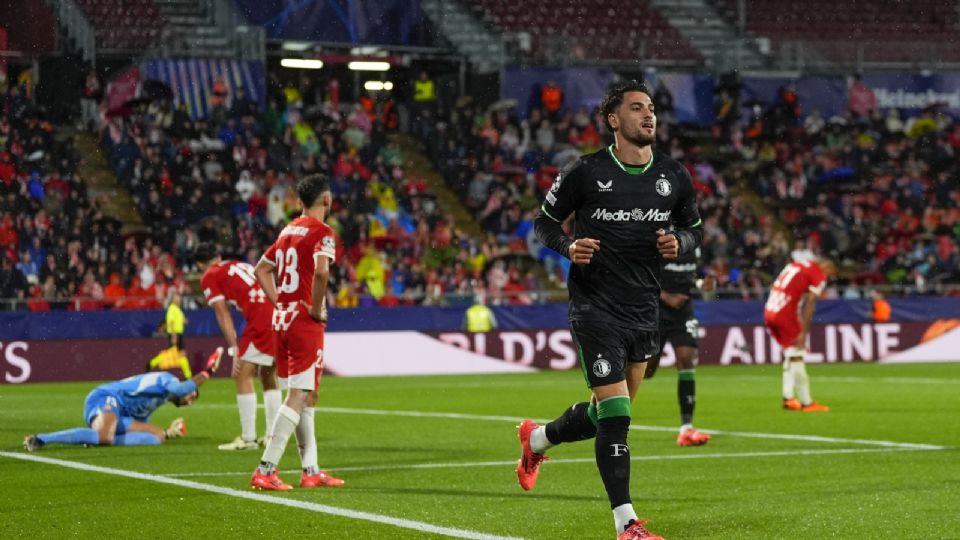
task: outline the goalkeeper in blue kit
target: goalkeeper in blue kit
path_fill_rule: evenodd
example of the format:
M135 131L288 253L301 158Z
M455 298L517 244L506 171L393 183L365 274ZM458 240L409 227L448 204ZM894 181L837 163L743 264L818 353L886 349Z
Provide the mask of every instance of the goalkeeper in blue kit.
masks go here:
M167 372L149 372L99 386L87 395L84 405L84 421L88 427L71 429L50 433L43 433L26 436L23 445L26 450L35 451L48 444L124 446L157 445L168 439L186 436L186 427L183 418L176 418L167 429L148 423L149 416L164 403L171 402L179 407L191 404L198 397L198 387L211 378L219 365L223 352L222 346L211 354L203 371L184 381Z

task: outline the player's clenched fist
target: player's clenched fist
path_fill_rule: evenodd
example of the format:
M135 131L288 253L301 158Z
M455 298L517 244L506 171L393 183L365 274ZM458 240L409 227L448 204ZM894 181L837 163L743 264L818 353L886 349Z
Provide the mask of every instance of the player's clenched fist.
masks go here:
M585 238L580 238L573 242L568 249L568 255L572 262L576 264L587 264L591 262L594 253L600 250L600 241L595 239Z
M658 251L663 258L669 260L676 259L679 255L679 243L675 234L667 233L664 229L660 229L656 230L657 240L656 242Z

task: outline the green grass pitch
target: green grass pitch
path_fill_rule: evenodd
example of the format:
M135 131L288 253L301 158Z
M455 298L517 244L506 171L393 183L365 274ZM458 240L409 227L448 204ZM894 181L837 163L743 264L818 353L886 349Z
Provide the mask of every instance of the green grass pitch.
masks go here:
M179 414L187 419L188 437L158 447L98 448L49 446L32 455L158 476L134 478L0 456L0 538L225 538L229 537L418 538L443 537L417 528L425 524L464 531L466 538L613 539L611 514L593 460L593 442L581 442L552 450L533 492L521 492L513 468L518 452L515 424L520 417L550 419L588 394L578 371L507 375L388 378L325 378L316 421L321 465L346 480L347 486L268 496L314 504L294 507L239 496L252 493L247 484L260 452L222 452L215 447L239 434L232 381L219 379L206 385L196 405L182 410L166 404L152 419L163 426ZM892 365L810 365L814 397L833 408L824 415L780 410L780 366L699 368L696 426L717 433L704 448L679 448L675 443L678 415L675 370L665 369L644 383L634 408L631 436L633 505L653 530L669 539L960 538L960 423L960 364ZM24 455L21 442L25 434L80 426L83 398L94 383L0 385L0 452ZM295 482L299 463L292 443L281 465L283 479ZM227 489L219 493L155 481L168 477ZM381 518L412 520L414 529L376 522ZM367 514L350 516L323 513L328 506Z

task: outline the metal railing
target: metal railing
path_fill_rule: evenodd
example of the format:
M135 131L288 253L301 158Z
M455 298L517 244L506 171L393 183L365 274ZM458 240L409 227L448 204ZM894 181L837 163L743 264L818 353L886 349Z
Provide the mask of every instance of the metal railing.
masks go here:
M266 33L263 27L248 24L232 3L226 0L201 0L203 9L209 25L215 27L218 31L217 37L226 38L231 56L239 60L248 60L264 62L266 57ZM213 50L209 48L205 50L199 36L189 27L180 28L168 26L163 29L160 45L155 52L162 57L197 57L210 56Z
M879 69L936 69L960 67L960 48L956 44L932 41L900 42L865 40L827 41L800 41L786 40L773 47L774 65L776 69L801 71L806 70L856 72Z
M84 60L94 67L96 58L96 36L95 31L83 12L73 0L47 0L57 20L66 30L68 36L74 40L83 53Z
M505 43L506 51L504 55L507 60L538 63L542 62L548 65L600 65L614 67L661 66L675 68L695 68L701 66L702 62L695 50L690 49L691 56L676 55L671 53L681 46L658 43L656 39L651 37L641 37L632 32L606 32L602 36L588 35L553 34L528 37L529 47L525 49L519 46L524 42L518 37L514 37ZM618 57L611 58L611 51L616 51Z
M266 41L264 28L256 25L248 25L246 20L239 12L234 3L227 0L204 0L206 13L211 16L214 23L220 30L222 34L229 37L238 59L265 62L265 45Z

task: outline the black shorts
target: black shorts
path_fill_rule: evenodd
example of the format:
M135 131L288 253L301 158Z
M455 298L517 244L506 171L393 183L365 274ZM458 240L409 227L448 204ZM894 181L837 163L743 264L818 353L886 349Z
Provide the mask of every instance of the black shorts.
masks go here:
M668 340L674 348L683 346L698 348L699 324L695 316L692 301L688 300L680 309L673 309L661 303L659 316L660 340L660 353Z
M626 368L628 363L645 362L659 352L659 339L657 331L630 330L602 323L578 321L574 321L570 323L572 337L576 346L585 380L590 388L616 383L626 379Z

